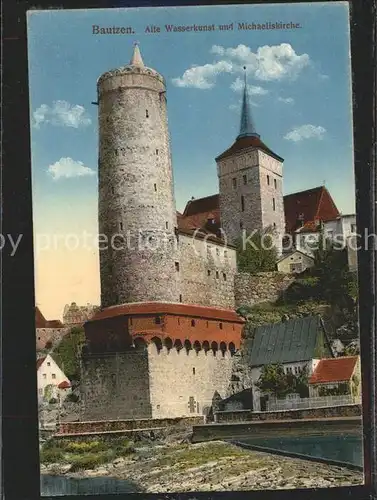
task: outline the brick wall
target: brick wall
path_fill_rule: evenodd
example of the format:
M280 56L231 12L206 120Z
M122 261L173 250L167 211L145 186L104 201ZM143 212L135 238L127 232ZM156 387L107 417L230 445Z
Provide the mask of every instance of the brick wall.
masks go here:
M294 275L289 275L277 272L264 272L253 275L246 273L237 273L235 276L235 300L236 308L245 305L252 305L264 302L271 302L277 300L295 279Z

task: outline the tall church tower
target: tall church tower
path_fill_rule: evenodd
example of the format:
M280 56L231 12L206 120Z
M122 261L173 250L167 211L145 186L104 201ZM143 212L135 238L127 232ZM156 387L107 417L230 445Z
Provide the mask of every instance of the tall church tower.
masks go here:
M166 90L164 78L156 71L144 65L138 46L135 45L132 59L128 65L102 74L97 83L99 114L99 209L101 306L106 307L129 302L152 301L179 302L179 297L175 266L177 250L175 231L177 224L173 185L170 144L167 117Z
M244 229L248 235L255 230L261 230L270 227L274 230L274 240L280 255L282 244L282 240L285 230L285 223L282 186L283 180L283 159L270 150L262 141L254 126L251 116L245 72L245 78L242 103L240 132L232 146L216 158L219 182L221 226L229 243L240 237Z

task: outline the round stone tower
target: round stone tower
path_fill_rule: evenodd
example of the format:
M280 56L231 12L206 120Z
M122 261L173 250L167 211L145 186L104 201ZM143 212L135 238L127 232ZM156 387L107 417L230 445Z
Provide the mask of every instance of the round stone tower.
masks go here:
M144 65L138 46L136 45L129 65L107 72L100 76L97 83L99 114L99 211L101 298L101 306L105 307L130 302L159 301L178 302L177 257L176 216L168 125L165 80L160 74Z

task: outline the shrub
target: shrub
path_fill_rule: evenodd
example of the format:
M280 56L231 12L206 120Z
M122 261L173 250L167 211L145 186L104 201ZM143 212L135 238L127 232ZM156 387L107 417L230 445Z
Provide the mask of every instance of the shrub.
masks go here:
M72 465L71 467L71 471L77 471L82 470L93 469L98 466L105 463L109 462L112 458L112 452L100 452L98 453L88 453L81 455L71 457L70 461Z
M78 442L74 441L68 441L65 446L65 451L73 453L79 453L97 452L104 451L108 449L108 445L101 441Z
M50 447L52 448L42 448L41 452L40 453L40 459L41 463L47 463L45 464L60 462L63 460L63 454L61 448L57 447L56 448Z

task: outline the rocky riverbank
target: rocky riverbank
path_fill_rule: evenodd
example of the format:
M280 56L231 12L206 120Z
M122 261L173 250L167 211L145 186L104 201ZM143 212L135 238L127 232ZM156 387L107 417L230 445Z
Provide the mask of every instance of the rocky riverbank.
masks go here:
M219 442L192 444L185 442L178 442L159 444L149 444L141 443L137 446L129 447L126 453L119 452L117 457L108 462L89 468L83 464L83 468L70 465L68 455L58 463L46 463L41 465L41 474L62 475L73 478L99 477L131 481L139 487L141 491L148 493L183 492L198 491L221 491L308 488L314 488L359 485L363 483L363 473L329 465L248 450L223 442Z

